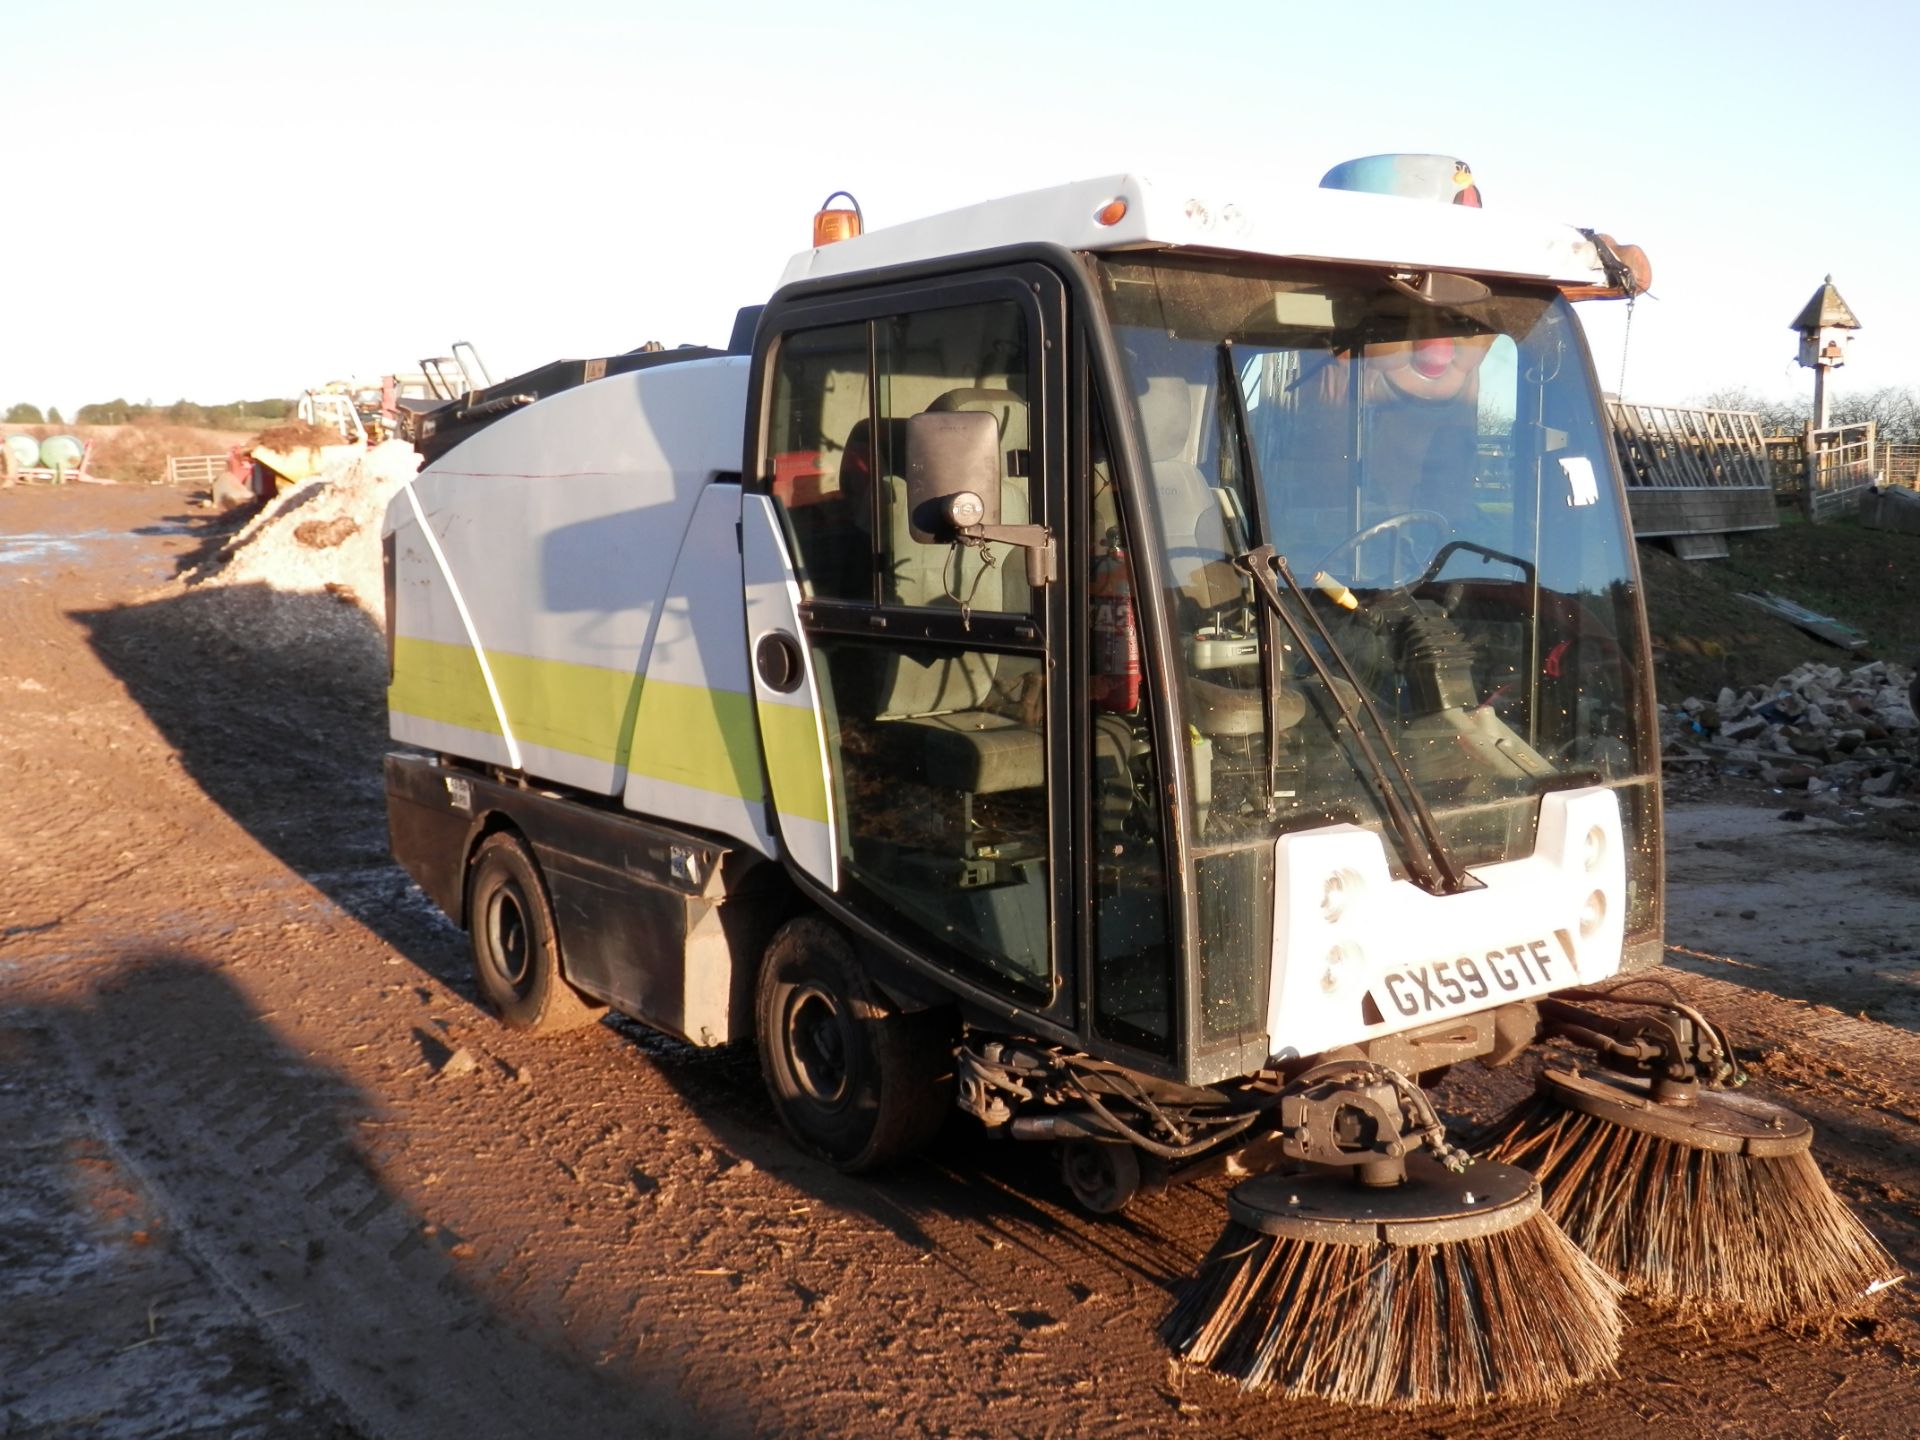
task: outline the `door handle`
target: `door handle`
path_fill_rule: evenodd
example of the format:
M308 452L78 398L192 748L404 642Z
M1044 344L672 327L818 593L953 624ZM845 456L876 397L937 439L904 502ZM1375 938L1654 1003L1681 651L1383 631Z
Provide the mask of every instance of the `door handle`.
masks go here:
M755 645L755 666L760 679L769 689L782 694L791 693L799 688L805 677L804 657L797 639L785 631L775 630L762 635Z

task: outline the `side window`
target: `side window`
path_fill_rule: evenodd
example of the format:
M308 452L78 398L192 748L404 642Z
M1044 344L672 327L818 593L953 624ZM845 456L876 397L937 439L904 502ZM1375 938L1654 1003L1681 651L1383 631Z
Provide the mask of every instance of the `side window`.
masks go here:
M1027 613L1034 602L1018 552L998 543L975 547L919 543L910 534L906 502L906 420L922 412L967 411L991 413L1000 431L1001 524L1023 524L1033 518L1030 485L1033 466L1028 413L1028 342L1021 307L1010 301L931 310L890 318L876 325L878 525L875 534L883 604Z
M873 586L873 429L871 420L869 326L858 323L795 333L783 339L776 362L770 420L771 490L786 516L802 581L810 595L818 598L871 601Z
M1158 1053L1170 1053L1173 1037L1171 949L1167 940L1166 877L1159 800L1160 788L1150 729L1152 710L1138 624L1132 556L1108 460L1104 420L1096 414L1092 425L1087 526L1087 701L1090 712L1093 863L1094 1022L1099 1034ZM1201 793L1205 795L1210 755L1196 745L1193 758Z
M828 740L845 871L860 903L883 928L919 939L924 948L952 952L1021 987L1046 993L1052 973L1044 663L1039 658L936 645L903 645L824 634L814 639L815 664L834 719Z

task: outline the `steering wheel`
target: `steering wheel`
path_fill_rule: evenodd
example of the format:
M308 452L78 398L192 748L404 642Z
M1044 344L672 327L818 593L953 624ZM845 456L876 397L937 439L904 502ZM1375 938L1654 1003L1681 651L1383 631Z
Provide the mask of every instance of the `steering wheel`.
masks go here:
M1354 533L1328 550L1314 566L1315 573L1324 572L1339 579L1347 566L1336 564L1346 557L1357 560L1359 549L1371 540L1417 526L1426 526L1434 532L1434 543L1423 552L1422 558L1433 555L1452 533L1452 522L1440 512L1429 509L1412 509L1391 515ZM1389 591L1405 590L1418 583L1423 570L1416 564L1406 579L1379 588ZM1402 573L1393 561L1415 552L1396 543L1389 564L1389 578Z

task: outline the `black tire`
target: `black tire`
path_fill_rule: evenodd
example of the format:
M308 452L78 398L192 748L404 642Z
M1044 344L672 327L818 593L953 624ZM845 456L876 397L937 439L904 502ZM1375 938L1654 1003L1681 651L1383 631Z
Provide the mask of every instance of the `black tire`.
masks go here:
M1088 1213L1097 1216L1117 1215L1126 1209L1142 1190L1143 1172L1138 1151L1126 1143L1082 1139L1068 1142L1061 1146L1060 1155L1062 1178L1077 1204Z
M539 1032L567 1031L594 1022L604 1010L574 991L561 973L558 941L549 898L531 854L519 837L501 831L485 838L475 853L469 879L467 914L475 981L482 1001L509 1028Z
M821 918L803 917L787 922L770 941L758 978L756 1016L761 1066L771 1098L786 1128L802 1147L846 1172L868 1171L921 1148L938 1132L953 1106L954 1075L951 1015L939 1010L900 1015L867 979L844 932Z

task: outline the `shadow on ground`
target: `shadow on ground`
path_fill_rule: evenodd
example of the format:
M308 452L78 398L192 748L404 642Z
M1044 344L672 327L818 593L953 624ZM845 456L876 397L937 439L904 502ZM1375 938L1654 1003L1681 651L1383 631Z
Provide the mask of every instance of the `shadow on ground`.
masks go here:
M421 971L474 998L463 935L418 891L389 855L381 761L387 749L384 644L366 613L329 597L243 586L199 588L174 597L80 615L94 647L179 753L184 768L207 794L269 851ZM938 1216L962 1217L1020 1245L1040 1234L1067 1237L1070 1251L1095 1250L1152 1285L1171 1290L1203 1252L1221 1213L1192 1194L1149 1198L1134 1215L1093 1223L1071 1210L1050 1146L992 1144L957 1121L949 1125L933 1159L909 1163L882 1181L849 1179L799 1153L781 1130L767 1099L750 1045L713 1053L685 1046L621 1019L614 1025L736 1153L851 1212L865 1215L921 1249L938 1251L924 1224ZM1193 1233L1171 1241L1157 1222L1164 1219Z
M284 1044L216 966L187 951L155 951L118 960L84 1004L15 1009L0 1032L0 1130L10 1153L52 1145L46 1164L12 1166L5 1190L12 1239L40 1238L40 1254L8 1266L0 1329L0 1430L129 1437L194 1428L271 1436L385 1435L706 1434L669 1385L574 1354L557 1318L540 1328L502 1318L466 1279L463 1238L384 1186L373 1154L380 1102ZM54 1135L36 1109L61 1094L84 1097L68 1117L71 1136ZM22 1190L30 1167L50 1180L37 1198Z
M423 970L450 981L465 973L457 933L418 894L388 853L382 772L386 735L384 642L366 612L327 595L278 591L261 584L198 588L176 596L78 614L94 648L177 751L184 769L214 801L277 858Z

